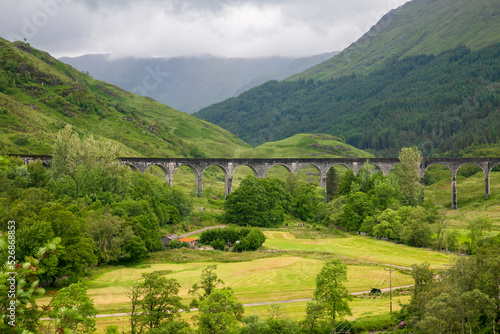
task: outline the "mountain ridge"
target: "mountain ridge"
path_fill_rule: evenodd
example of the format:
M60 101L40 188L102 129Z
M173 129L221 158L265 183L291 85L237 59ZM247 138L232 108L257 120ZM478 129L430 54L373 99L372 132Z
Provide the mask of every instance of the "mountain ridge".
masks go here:
M209 55L166 58L139 58L127 57L114 59L111 55L94 54L72 58L64 57L58 59L89 74L97 79L112 83L126 90L131 91L143 96L149 96L180 111L192 113L210 105L238 95L242 92L272 79L282 80L293 74L304 70L334 56L338 52L332 52L309 57L298 58L286 57L236 58L226 58Z
M461 0L412 0L402 6L387 13L382 19L357 41L336 56L303 72L290 76L287 80L311 79L324 80L355 74L366 74L380 69L388 63L410 56L437 54L464 45L474 51L500 41L500 6L496 0L477 0L473 1Z
M302 77L292 78L279 82L271 81L247 91L239 96L199 111L196 116L221 126L253 145L289 137L299 133L324 133L345 138L347 144L385 156L396 156L401 147L418 146L426 156L440 155L459 156L470 145L494 145L500 140L500 20L496 20L499 10L495 7L497 0L481 0L475 3L462 0L414 0L388 14L367 34L352 46L333 58L304 73ZM451 32L449 44L458 46L438 53L435 49L420 49L425 45L443 49L448 44L440 42ZM442 22L439 15L431 15L430 11L440 12L438 7L450 15ZM401 26L393 26L395 22L408 17L422 22L403 22ZM458 42L474 39L474 50ZM346 60L346 55L351 56L350 62L344 68L340 60ZM411 35L397 34L410 28L414 30ZM417 26L424 26L425 30L417 31ZM453 39L462 31L462 37ZM437 20L433 26L431 19ZM407 45L400 43L406 39ZM445 24L446 30L440 29ZM364 42L366 47L359 47Z
M231 157L235 148L250 146L232 134L219 127L191 116L159 103L150 98L137 96L118 87L92 78L23 42L9 42L0 37L0 121L3 127L0 137L0 149L2 153L25 154L49 154L57 132L69 123L82 135L91 134L100 140L112 140L120 145L122 155L169 157Z

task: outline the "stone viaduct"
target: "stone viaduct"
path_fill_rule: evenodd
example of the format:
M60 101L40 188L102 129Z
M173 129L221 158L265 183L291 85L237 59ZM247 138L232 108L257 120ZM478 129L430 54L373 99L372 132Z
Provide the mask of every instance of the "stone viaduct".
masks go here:
M220 159L216 158L210 159L172 158L134 158L124 157L120 159L121 164L128 165L142 173L152 166L157 166L162 169L165 174L165 178L172 187L175 170L183 165L187 166L193 171L199 195L203 193L203 173L209 166L219 166L225 174L225 195L232 193L232 181L234 170L240 166L247 166L251 168L257 178L265 178L268 170L273 166L280 165L286 168L289 172L294 173L306 166L313 166L318 169L320 176L320 187L326 187L326 176L329 169L336 165L342 165L350 169L356 174L367 161L381 170L385 176L400 161L396 158L362 158L302 159ZM500 158L423 158L420 166L422 178L427 169L432 165L439 164L447 167L451 172L452 180L451 209L457 209L457 201L456 178L458 170L465 165L472 164L481 168L485 176L485 198L490 194L490 184L489 179L490 173L495 166L500 165ZM20 155L26 164L32 161L41 160L45 165L50 162L52 156L38 156Z

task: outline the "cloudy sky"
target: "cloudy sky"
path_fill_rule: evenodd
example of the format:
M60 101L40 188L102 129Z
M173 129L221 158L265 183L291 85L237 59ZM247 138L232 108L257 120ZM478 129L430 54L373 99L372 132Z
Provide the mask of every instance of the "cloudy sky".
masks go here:
M366 32L387 12L404 4L408 0L0 0L0 36L12 41L26 39L33 46L48 52L57 57L66 56L77 56L89 53L110 53L118 57L128 56L145 57L169 57L206 54L229 57L253 57L277 55L286 56L304 56L343 50Z

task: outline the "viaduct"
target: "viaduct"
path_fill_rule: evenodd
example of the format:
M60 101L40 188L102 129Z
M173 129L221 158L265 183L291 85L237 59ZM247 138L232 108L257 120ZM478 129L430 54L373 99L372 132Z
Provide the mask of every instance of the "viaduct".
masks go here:
M221 159L215 158L211 159L169 158L139 158L123 157L119 159L121 164L130 166L134 169L144 173L150 166L157 166L162 169L165 174L165 179L173 187L173 178L175 170L183 165L187 166L193 171L199 195L203 193L203 173L209 166L219 166L225 174L225 195L232 193L232 181L234 170L240 166L247 166L251 168L255 176L259 178L265 178L268 170L273 166L280 165L286 168L289 172L294 173L306 166L313 166L318 169L320 176L320 187L326 187L326 176L329 169L336 165L342 165L350 169L356 174L367 161L381 170L385 176L400 161L396 158L373 158L369 159L363 158L301 159ZM429 166L437 164L443 165L451 171L452 180L451 209L457 209L456 174L462 166L470 164L480 167L485 175L485 198L490 194L490 184L489 179L490 173L495 166L500 165L500 158L423 158L420 167L422 177ZM19 155L27 165L31 161L41 160L44 164L48 164L53 157L49 156Z

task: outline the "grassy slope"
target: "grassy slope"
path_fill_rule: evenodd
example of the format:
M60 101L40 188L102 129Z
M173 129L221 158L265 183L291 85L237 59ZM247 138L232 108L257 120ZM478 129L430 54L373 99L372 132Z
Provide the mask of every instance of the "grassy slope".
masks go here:
M425 197L438 205L444 212L451 226L458 229L465 229L470 221L479 216L486 216L492 220L493 224L493 230L497 231L500 230L500 172L492 172L490 175L490 195L486 200L484 197L484 173L480 172L468 178L457 176L457 200L458 210L451 210L451 172L445 171L446 178L432 185L425 188Z
M109 84L94 79L56 60L46 53L33 49L27 44L19 42L13 44L0 38L0 120L3 130L0 136L0 145L4 153L50 154L53 141L57 132L67 124L72 124L81 134L92 134L99 139L107 139L120 143L122 155L170 157L192 156L196 151L211 157L231 157L234 150L249 146L230 133L217 126L180 112L146 97L140 97Z
M336 158L353 157L370 158L375 156L371 154L344 143L340 139L330 135L322 134L298 134L283 140L265 143L254 148L242 149L236 152L236 157L247 158Z
M474 50L490 45L500 40L500 12L497 0L414 0L401 7L390 12L375 25L372 29L356 42L336 56L310 69L288 78L292 80L300 79L325 79L349 75L353 73L366 73L382 68L386 62L412 55L427 54L437 54L463 44Z

